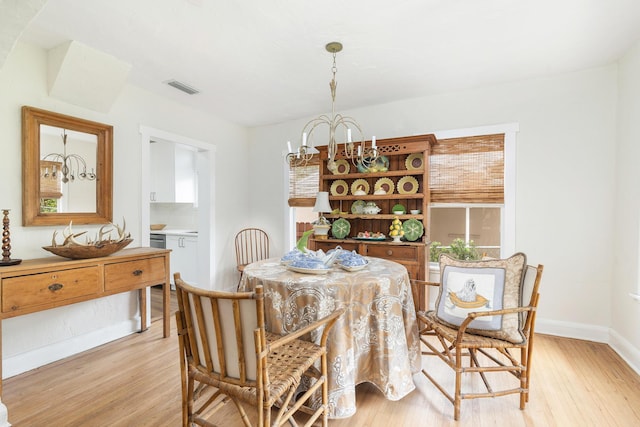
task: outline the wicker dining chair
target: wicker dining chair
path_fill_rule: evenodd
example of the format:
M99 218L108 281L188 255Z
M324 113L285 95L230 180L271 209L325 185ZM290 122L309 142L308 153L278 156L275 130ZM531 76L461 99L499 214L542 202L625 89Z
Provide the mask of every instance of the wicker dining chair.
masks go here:
M280 426L288 421L295 425L294 415L302 411L308 419L304 425L309 426L321 417L323 427L327 426L328 402L326 346L329 330L345 309L339 310L289 335L279 336L265 331L264 316L264 297L262 287L257 285L255 292L224 292L198 289L187 284L175 273L178 308L176 315L179 342L182 394L182 426L215 426L210 418L230 400L234 403L245 426ZM253 425L241 402L257 408L257 421ZM318 344L301 339L304 335L321 328ZM314 409L307 405L315 392L321 393L321 402L314 396ZM297 389L304 377L308 377L304 384L310 384L306 391ZM276 413L272 422L272 410Z
M269 258L270 246L268 234L264 230L257 228L246 228L239 231L235 237L235 247L236 253L237 269L240 273L240 281L245 267L245 266L254 262Z
M454 406L454 419L459 420L461 400L488 397L495 397L520 393L520 409L524 409L529 397L529 388L534 338L535 319L539 296L539 287L543 270L543 265L534 266L526 265L526 256L520 267L515 267L524 259L517 254L507 260L459 261L444 255L440 257L441 278L440 283L412 280L412 291L416 303L420 338L423 345L422 356L436 356L454 371L455 380L452 395L426 368L421 371ZM492 275L500 270L505 271L504 295L494 294L485 298L478 287L474 298L466 298L471 301L466 303L459 298L461 281L474 277L495 279ZM426 310L423 303L427 286L440 287L435 309ZM479 373L486 391L472 391L473 383L463 383L463 374ZM502 328L480 326L476 322L495 318ZM460 316L459 321L448 316L457 311ZM457 281L458 292L453 292L452 281ZM477 308L480 304L485 307L493 302L491 308ZM463 363L463 358L468 358L468 364ZM499 373L509 374L498 378Z

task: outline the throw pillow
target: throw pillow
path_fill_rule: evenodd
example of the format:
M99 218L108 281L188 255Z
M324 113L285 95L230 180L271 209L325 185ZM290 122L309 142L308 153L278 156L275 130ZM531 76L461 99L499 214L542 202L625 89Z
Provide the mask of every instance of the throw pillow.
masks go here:
M470 312L489 311L521 307L523 278L526 267L526 256L522 253L517 253L506 259L494 259L474 261L465 261L456 259L446 254L440 255L440 266L441 284L436 304L436 316L442 322L450 326L459 326ZM485 316L474 319L470 324L467 332L508 341L514 343L520 343L524 341L522 316L516 313L503 315Z

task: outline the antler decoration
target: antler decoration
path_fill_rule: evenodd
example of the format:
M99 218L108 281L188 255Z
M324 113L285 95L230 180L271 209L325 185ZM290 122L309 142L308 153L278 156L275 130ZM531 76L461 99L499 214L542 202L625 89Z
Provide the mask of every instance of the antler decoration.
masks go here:
M87 233L86 231L74 233L72 229L72 220L69 224L63 231L62 234L64 238L62 245L59 245L56 240L58 232L54 231L51 244L52 247L60 247L83 246L87 247L92 246L99 248L109 244L119 243L130 238L130 233L125 232L126 226L126 222L123 217L123 226L121 227L113 223L109 223L113 228L106 230L105 229L109 225L105 225L100 228L94 239L87 237L85 243L78 241L77 238ZM111 233L113 229L117 230L117 235L115 239L111 239Z

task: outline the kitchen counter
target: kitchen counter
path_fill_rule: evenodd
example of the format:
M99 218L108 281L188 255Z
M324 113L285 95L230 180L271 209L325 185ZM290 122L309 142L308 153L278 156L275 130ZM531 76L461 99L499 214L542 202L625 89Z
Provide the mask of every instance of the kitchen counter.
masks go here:
M150 230L150 234L176 235L185 236L197 236L198 234L197 230L187 229L170 229L164 228L166 229L158 230Z

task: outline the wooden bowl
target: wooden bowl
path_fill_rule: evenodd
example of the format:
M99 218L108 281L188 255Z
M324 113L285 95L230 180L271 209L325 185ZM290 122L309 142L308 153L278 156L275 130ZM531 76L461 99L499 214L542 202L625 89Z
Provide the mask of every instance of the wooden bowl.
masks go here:
M166 226L166 224L151 224L150 227L151 230L161 230L165 228Z
M80 246L76 245L68 246L48 246L42 248L56 255L72 259L84 259L108 256L122 249L131 243L133 241L132 237L119 242L101 242L97 245L87 246Z

